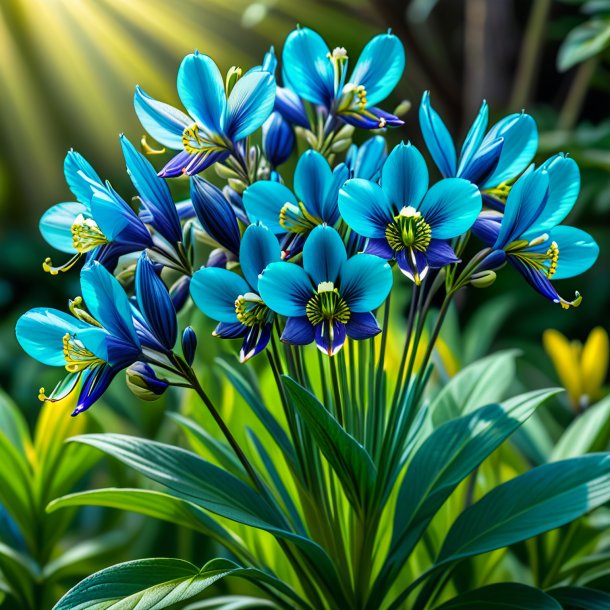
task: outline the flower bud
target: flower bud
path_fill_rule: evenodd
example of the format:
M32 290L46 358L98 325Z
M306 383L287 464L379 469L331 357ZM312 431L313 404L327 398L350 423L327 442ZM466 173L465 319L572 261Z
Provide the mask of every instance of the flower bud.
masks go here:
M412 105L409 100L402 100L396 107L393 112L394 115L398 117L404 116L406 114L410 111Z
M281 116L279 112L273 112L265 122L262 127L263 141L263 149L266 157L272 167L277 167L286 161L290 156L294 149L296 141L293 129L287 121Z
M180 311L183 307L188 299L190 287L190 276L183 276L172 285L169 292L176 311Z
M477 288L486 288L491 286L495 282L496 278L496 273L490 270L486 270L478 273L473 274L470 279L470 284Z
M182 345L183 355L188 365L191 366L194 360L197 344L197 338L195 332L192 327L189 326L184 329L182 336Z
M153 401L158 399L166 390L169 386L168 382L157 377L153 369L147 364L143 362L136 362L126 370L126 377L127 385L131 392L137 397L146 401Z

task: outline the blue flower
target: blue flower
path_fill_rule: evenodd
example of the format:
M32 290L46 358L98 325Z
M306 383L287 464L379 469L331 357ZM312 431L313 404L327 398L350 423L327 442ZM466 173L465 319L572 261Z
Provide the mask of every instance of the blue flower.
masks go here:
M180 98L190 116L167 104L157 101L145 93L140 87L136 88L134 103L136 112L143 126L155 139L168 148L181 151L158 174L164 177L197 174L214 163L225 159L235 151L235 144L249 135L261 126L273 109L275 96L275 83L273 75L261 67L253 68L237 81L229 92L215 63L207 56L196 52L185 57L178 72L177 87ZM237 69L231 73L238 76L241 72ZM227 78L227 83L233 79Z
M264 301L270 309L288 318L281 339L286 342L299 345L309 344L315 340L319 349L332 356L341 349L347 336L358 340L373 337L381 331L372 312L384 302L392 288L392 272L390 266L380 258L369 254L358 254L348 259L344 245L337 231L323 224L313 230L305 243L303 251L303 267L284 261L269 264L259 278L259 290Z
M378 135L369 139L359 146L352 144L347 153L345 163L348 168L350 178L360 178L373 181L377 181L384 163L388 155L386 141L382 136Z
M243 338L239 361L244 362L264 349L269 341L272 330L274 315L259 294L259 276L269 264L280 260L280 248L276 237L264 225L250 225L244 233L239 250L239 258L243 277L229 270L209 267L197 271L193 276L191 283L191 295L196 305L209 317L219 322L214 334L222 338Z
M470 229L482 208L481 196L476 186L466 180L458 178L443 179L428 189L428 171L422 155L413 145L403 143L393 149L382 169L381 186L365 179L353 179L346 182L339 195L339 208L343 219L357 233L369 239L366 251L389 260L395 258L401 271L418 285L427 275L429 268L437 268L459 261L447 240L456 237Z
M398 38L389 32L375 37L365 46L349 78L347 74L348 56L345 48L335 48L332 53L320 35L308 28L298 28L289 34L283 47L283 78L285 85L303 99L327 109L328 113L358 127L370 129L403 124L400 119L376 107L381 102L393 91L403 72L405 63L404 48Z
M152 244L151 236L144 224L130 207L112 188L109 183L104 184L89 163L78 153L71 150L65 157L64 170L66 181L78 201L61 203L51 207L40 219L40 231L47 242L58 250L74 255L67 262L60 266L54 266L50 257L43 262L44 270L54 275L70 270L84 255L88 261L97 260L112 268L116 265L118 257L126 253L141 250Z
M34 308L19 318L16 328L17 338L23 349L32 357L47 365L65 367L68 373L48 397L42 387L39 396L41 400L59 401L75 391L79 393L73 416L89 408L105 391L116 374L141 358L141 344L134 325L131 306L128 298L120 284L101 264L96 262L81 271L81 284L82 296L70 302L71 315L55 309ZM86 304L88 311L83 308L83 297Z
M288 160L295 147L296 141L295 135L293 130L289 123L285 120L279 112L274 111L265 122L262 129L263 145L263 149L265 156L271 165L271 169L274 169Z
M488 105L484 102L465 139L458 159L452 138L442 119L430 104L429 92L425 92L420 105L419 116L423 138L432 157L443 177L456 177L466 179L478 185L483 192L486 202L493 203L495 199L505 200L508 184L520 175L532 161L538 145L538 133L536 123L530 115L523 113L512 114L500 120L487 131L488 121Z
M580 174L576 161L559 154L550 158L537 169L527 171L513 186L508 195L503 215L493 211L483 213L473 226L473 232L491 247L492 251L482 265L487 268L497 268L507 259L539 293L566 309L580 304L582 298L578 292L572 302L560 297L550 281L573 277L586 271L593 265L599 255L599 247L593 238L582 230L560 224L573 208L580 190Z
M345 164L340 164L333 171L325 158L318 152L309 150L300 157L294 175L294 193L284 185L275 181L258 181L247 188L243 196L243 203L251 222L261 222L277 235L287 234L282 244L285 259L300 252L305 239L312 229L324 223L332 226L339 220L339 214L337 202L339 190L349 174Z

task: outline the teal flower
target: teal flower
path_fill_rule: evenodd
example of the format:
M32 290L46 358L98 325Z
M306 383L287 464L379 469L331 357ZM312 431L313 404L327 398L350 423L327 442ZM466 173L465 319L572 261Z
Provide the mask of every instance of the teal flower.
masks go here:
M483 212L473 227L473 232L491 247L492 251L482 265L486 268L497 268L507 260L521 273L532 287L546 297L566 309L580 304L582 297L577 292L574 300L568 301L559 296L551 281L577 276L590 268L598 258L599 248L592 236L577 228L560 224L573 208L580 190L580 174L576 161L560 154L550 158L537 169L527 171L510 190L503 215L493 211Z
M335 229L322 225L314 229L306 240L303 250L303 267L284 261L269 264L260 277L258 285L262 299L271 310L288 318L281 339L286 342L299 345L308 344L315 341L319 349L332 356L341 349L347 336L358 340L373 337L381 331L372 312L384 302L392 288L392 271L388 264L378 257L367 254L358 254L348 259L343 242Z
M536 123L530 115L523 113L512 114L502 119L487 130L488 122L488 105L484 102L465 139L458 159L452 137L440 116L431 105L429 92L425 92L420 105L419 116L422 133L429 152L443 177L456 177L466 179L478 185L484 194L486 203L494 204L498 200L504 201L510 182L520 175L532 161L538 145L538 133Z
M239 259L243 277L234 272L225 269L209 267L198 271L194 274L191 283L191 295L196 305L209 317L219 322L214 332L217 337L228 339L243 338L239 361L244 362L262 351L269 341L275 316L260 296L258 287L259 276L268 265L281 259L280 248L276 236L263 225L251 225L245 230L239 249Z
M303 99L325 108L329 114L358 127L372 129L404 124L400 119L375 106L388 97L402 76L405 63L404 49L399 39L390 32L376 36L365 46L349 77L347 73L348 57L346 49L339 47L331 51L319 34L309 28L298 28L289 34L285 42L282 55L284 84Z
M235 144L248 136L262 125L273 109L276 89L274 78L267 70L260 66L252 69L240 78L241 70L233 68L227 77L226 87L218 68L211 58L196 51L184 58L178 72L177 87L180 98L189 114L150 97L138 85L134 97L135 110L144 128L159 142L168 148L181 151L159 172L159 176L168 177L197 174L217 161L222 161L235 151Z
M347 178L348 172L346 165L340 164L333 171L327 160L318 152L309 150L300 157L294 175L294 193L284 185L276 181L258 181L247 188L243 196L243 203L248 216L252 222L261 222L277 235L286 235L281 244L285 259L299 253L308 234L317 226L325 223L332 226L339 220L339 214L337 202L339 189Z
M456 237L469 230L482 208L481 196L476 186L466 180L458 178L446 178L428 188L428 171L422 154L411 144L399 144L390 154L382 169L381 186L365 179L353 179L346 182L339 194L339 208L343 219L355 232L368 239L366 251L390 260L395 258L401 271L417 284L421 283L430 268L437 268L459 261L447 240Z

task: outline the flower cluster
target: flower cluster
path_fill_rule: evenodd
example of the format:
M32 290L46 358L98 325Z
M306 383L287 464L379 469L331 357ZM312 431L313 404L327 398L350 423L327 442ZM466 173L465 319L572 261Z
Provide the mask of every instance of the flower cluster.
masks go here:
M433 182L423 153L407 141L388 152L384 133L403 124L399 109L392 113L377 107L393 92L403 73L405 58L402 43L390 32L372 38L350 72L348 51L342 47L331 50L317 33L302 27L289 34L283 47L280 85L273 48L259 65L246 72L233 66L224 77L211 58L198 52L187 56L180 66L176 87L187 114L135 89L135 110L146 132L161 145L177 152L159 171L122 135L121 146L134 191L124 199L75 151L67 153L64 175L77 201L55 205L41 218L40 230L50 245L72 257L57 267L48 257L42 267L52 274L69 271L82 259L81 296L70 302L70 314L39 307L20 317L16 335L25 351L45 364L64 367L68 374L49 396L41 389L41 399L58 400L75 391L78 395L76 414L93 405L119 371L128 368L129 386L145 398L159 396L169 384L191 381L196 339L188 327L176 352L178 332L177 314L190 300L217 324L215 336L242 340L241 361L246 361L277 339L297 346L314 343L329 357L339 352L347 339L367 340L382 332L374 312L387 300L394 281L430 291L444 283L448 297L466 285L487 285L508 261L544 296L566 308L581 301L561 298L551 281L581 274L595 262L599 248L584 231L561 224L573 207L579 194L579 171L576 162L561 153L534 167L538 136L535 121L525 113L509 115L488 129L488 108L484 102L458 154L448 130L424 93L419 112L423 140L442 178ZM167 179L190 175L190 199L175 203ZM292 178L281 167L298 149L303 149ZM375 133L359 147L351 142L357 127ZM213 166L224 187L211 176L200 173ZM475 240L479 247L468 261L462 260ZM157 152L143 139L144 152Z

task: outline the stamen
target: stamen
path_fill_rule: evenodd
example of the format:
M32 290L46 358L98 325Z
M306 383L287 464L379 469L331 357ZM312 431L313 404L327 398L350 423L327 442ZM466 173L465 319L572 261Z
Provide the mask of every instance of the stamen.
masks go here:
M72 300L69 301L69 309L72 314L78 319L86 322L90 324L101 328L102 326L100 323L83 308L82 309L83 300L81 296L77 296Z
M348 322L351 316L351 313L348 305L331 282L323 282L318 287L318 291L314 296L310 298L306 305L306 314L311 323L315 326L324 320L331 321L337 321L344 324Z
M54 266L51 258L47 257L44 261L42 265L43 270L48 273L52 275L57 275L61 272L67 272L78 262L82 255L83 254L79 252L71 258L64 264L60 266Z
M46 395L45 391L45 388L40 386L38 396L39 401L44 402L50 398Z
M287 201L280 211L280 216L279 221L280 225L288 231L294 233L307 233L318 225L322 224L322 220L310 214L303 203L295 205Z
M250 327L264 324L270 321L271 316L271 312L258 295L253 293L248 293L238 296L235 302L235 308L237 319L246 326Z
M484 190L483 194L487 195L500 202L505 205L509 194L512 187L514 180L510 180L502 183L496 187Z
M182 143L185 150L190 154L196 154L201 152L203 143L201 138L199 134L199 126L195 123L189 127L185 128L182 135ZM192 144L193 140L197 144L195 145Z
M431 227L419 213L412 206L407 206L402 208L398 216L394 217L394 222L388 224L385 231L385 235L389 245L395 251L400 251L406 248L412 248L425 253L430 243L432 234Z
M182 144L185 151L192 155L198 155L203 152L207 155L216 151L226 150L227 144L220 135L207 133L206 130L196 123L190 126L185 128L182 135Z
M549 267L547 271L547 276L550 280L556 272L559 256L559 248L557 243L554 240L545 255L550 259L550 263Z
M141 148L145 155L157 155L164 154L166 151L165 146L160 149L155 149L148 143L147 139L147 135L143 135L140 141Z
M63 338L63 354L66 362L65 367L68 372L73 373L77 373L86 369L100 364L104 364L104 361L100 359L89 350L77 339L75 335L70 335L70 333L66 333Z
M90 251L101 245L107 244L109 242L93 218L86 218L80 213L76 218L71 228L73 245L77 252L82 254Z

